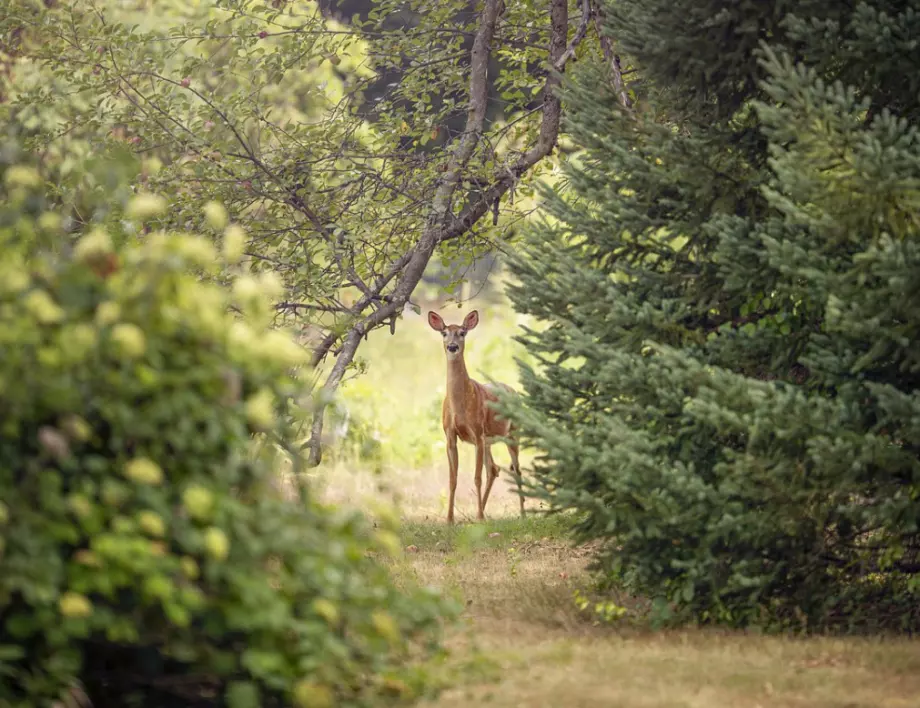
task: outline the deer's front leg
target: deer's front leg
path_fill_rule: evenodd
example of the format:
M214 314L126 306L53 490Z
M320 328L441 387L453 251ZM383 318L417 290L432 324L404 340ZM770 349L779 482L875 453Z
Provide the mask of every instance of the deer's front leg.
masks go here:
M458 478L458 459L457 436L455 431L446 431L447 447L447 452L449 467L449 500L447 521L449 525L454 523L454 514L455 496Z
M485 450L485 442L484 438L479 438L476 444L475 483L477 494L477 500L478 504L477 519L481 520L484 519L484 510L482 490L482 472Z

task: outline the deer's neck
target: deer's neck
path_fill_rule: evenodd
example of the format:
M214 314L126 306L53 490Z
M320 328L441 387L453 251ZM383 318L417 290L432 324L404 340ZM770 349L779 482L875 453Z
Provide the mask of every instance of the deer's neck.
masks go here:
M461 356L447 362L447 396L450 407L454 410L458 409L470 394L470 390L473 385L466 368L464 358Z

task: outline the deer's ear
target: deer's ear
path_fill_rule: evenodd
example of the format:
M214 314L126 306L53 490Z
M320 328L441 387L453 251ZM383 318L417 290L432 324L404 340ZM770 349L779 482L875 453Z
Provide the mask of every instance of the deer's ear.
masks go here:
M477 310L473 310L464 318L463 323L463 328L468 331L474 329L478 325L479 321L479 315Z
M428 311L428 322L431 328L439 332L443 331L445 328L445 323L442 317L433 311Z

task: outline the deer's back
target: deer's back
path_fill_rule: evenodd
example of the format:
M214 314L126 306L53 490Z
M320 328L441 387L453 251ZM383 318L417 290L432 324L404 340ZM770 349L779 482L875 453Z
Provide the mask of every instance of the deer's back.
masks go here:
M487 405L485 434L490 437L501 436L501 437L508 436L512 428L509 421L502 418L498 412L494 410L491 406ZM502 383L490 383L488 384L479 384L483 391L484 398L488 401L497 402L499 398L495 391L500 391L515 394L515 390L510 386Z

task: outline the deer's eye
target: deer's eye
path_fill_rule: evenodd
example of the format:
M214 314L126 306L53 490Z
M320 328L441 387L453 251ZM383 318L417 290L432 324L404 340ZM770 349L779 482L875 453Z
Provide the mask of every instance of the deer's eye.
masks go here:
M443 338L446 338L447 334L447 333L442 331L441 333Z
M461 331L459 334L459 335L461 338L465 337L466 332L465 331Z

